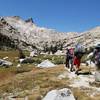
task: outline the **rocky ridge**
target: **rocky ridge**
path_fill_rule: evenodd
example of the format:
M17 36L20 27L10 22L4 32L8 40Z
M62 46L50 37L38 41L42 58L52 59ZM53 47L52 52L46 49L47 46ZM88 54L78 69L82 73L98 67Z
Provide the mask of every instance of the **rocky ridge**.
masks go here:
M85 47L89 47L95 45L95 44L100 42L99 40L100 36L100 28L99 26L88 31L86 31L82 33L72 32L68 32L64 33L58 32L52 29L49 29L42 27L37 26L34 22L32 18L28 19L29 20L24 20L22 19L18 16L14 16L10 17L0 17L0 44L1 44L0 48L5 47L9 47L9 46L13 48L13 47L15 48L20 47L18 48L24 49L31 50L35 48L36 49L42 50L46 47L53 47L57 45L57 46L63 48L61 47L74 46L77 42L82 43Z

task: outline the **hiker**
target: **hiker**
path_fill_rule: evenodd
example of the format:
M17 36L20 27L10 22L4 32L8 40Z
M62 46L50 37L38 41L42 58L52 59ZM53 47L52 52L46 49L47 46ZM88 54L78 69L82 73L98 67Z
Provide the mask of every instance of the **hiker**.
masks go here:
M75 66L76 72L74 73L78 74L79 69L80 71L80 67L81 59L80 52L75 52L74 57L74 61L73 61Z
M73 71L73 61L74 53L74 49L72 48L68 49L67 47L66 54L66 67L71 69L69 70L72 71ZM70 65L71 65L71 66L70 67Z
M94 61L96 66L95 79L95 81L99 81L100 83L100 44L98 44L95 48L93 54Z
M94 62L98 70L99 68L100 70L100 45L97 45L94 50L93 55Z
M79 44L80 45L76 45L74 53L74 58L73 62L75 66L75 74L78 74L78 71L82 70L80 68L81 59L84 53L82 52L84 52L83 47Z

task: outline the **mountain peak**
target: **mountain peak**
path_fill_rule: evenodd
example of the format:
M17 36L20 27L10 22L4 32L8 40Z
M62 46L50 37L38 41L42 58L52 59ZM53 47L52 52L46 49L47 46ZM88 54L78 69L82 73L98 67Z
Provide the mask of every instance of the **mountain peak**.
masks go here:
M30 23L34 23L33 19L32 18L28 18L30 19L25 20L25 22Z

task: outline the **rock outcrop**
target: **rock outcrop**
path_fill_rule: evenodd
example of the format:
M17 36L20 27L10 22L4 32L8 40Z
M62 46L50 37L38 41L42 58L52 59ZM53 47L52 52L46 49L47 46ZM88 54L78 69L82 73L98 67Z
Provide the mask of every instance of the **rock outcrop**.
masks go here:
M2 59L0 59L0 66L3 66L8 67L14 65L10 62Z
M44 100L75 100L75 99L71 91L72 90L70 90L66 88L59 90L53 90L48 93L47 94L43 99Z

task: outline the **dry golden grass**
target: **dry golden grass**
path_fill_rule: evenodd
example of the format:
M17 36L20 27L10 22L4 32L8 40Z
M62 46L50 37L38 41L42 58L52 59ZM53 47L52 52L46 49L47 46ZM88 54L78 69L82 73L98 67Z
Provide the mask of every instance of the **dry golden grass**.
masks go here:
M65 73L63 72L67 72L67 70L65 70L64 65L58 65L57 67L51 68L47 68L41 69L43 68L38 68L31 64L23 64L21 68L18 69L14 67L18 62L17 63L18 57L18 51L11 51L7 52L5 51L1 51L0 54L1 55L0 58L7 56L9 57L10 61L12 61L14 64L13 68L6 68L8 69L2 68L0 70L0 97L2 97L5 92L8 93L18 93L17 97L16 95L16 100L24 100L23 98L27 96L29 97L29 100L41 100L46 94L48 92L53 89L70 88L73 92L74 95L77 100L100 100L100 95L96 95L95 97L91 97L87 94L88 88L87 90L83 90L79 88L75 88L69 87L70 83L69 79L66 75L66 78L60 80L56 78L59 76L59 75ZM83 66L81 67L83 71L90 71L89 67ZM95 70L96 69L92 69L90 70Z
M53 89L70 88L73 92L74 96L78 99L76 100L100 100L98 99L100 96L94 97L93 98L89 97L85 91L78 88L75 88L69 87L70 82L69 81L67 77L66 78L61 80L57 79L57 76L64 72L68 72L64 69L64 66L62 65L57 66L59 67L51 68L44 69L33 67L33 68L31 72L26 72L18 74L13 77L13 79L10 79L8 83L4 84L3 83L0 87L0 90L3 90L0 92L2 92L1 94L6 91L7 92L14 92L15 89L16 91L20 93L19 94L16 98L20 98L17 100L20 100L26 96L30 97L29 98L29 100L41 100L43 95L44 96L45 96L47 92L48 92ZM23 92L21 91L25 91L28 90L28 92Z
M45 95L49 90L54 89L66 87L69 86L66 84L69 84L68 80L63 79L61 82L61 80L57 80L57 76L64 71L63 67L62 66L58 66L60 67L47 69L43 69L35 68L35 66L31 72L27 72L20 74L18 74L11 79L11 81L9 78L9 82L6 84L4 84L0 85L0 90L3 90L0 92L2 92L1 94L5 92L5 91L8 92L14 92L14 88L16 90L17 88L18 92L21 91L33 89L33 91L35 87L36 91L37 91L36 87L37 88L38 87L38 91L41 95ZM35 92L34 90L33 92Z

